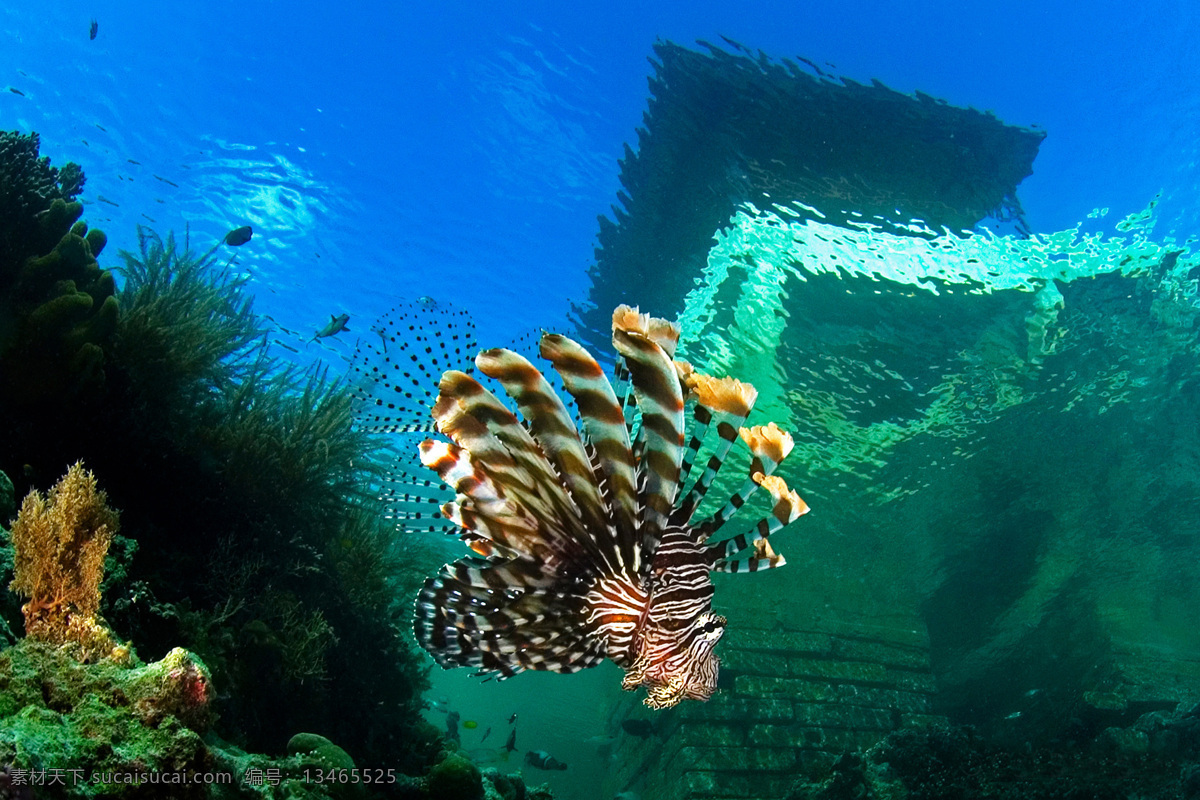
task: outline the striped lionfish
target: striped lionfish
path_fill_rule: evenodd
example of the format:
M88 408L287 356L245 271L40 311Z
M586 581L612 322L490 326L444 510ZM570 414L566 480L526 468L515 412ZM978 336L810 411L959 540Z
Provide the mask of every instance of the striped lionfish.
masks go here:
M623 689L647 688L647 706L666 709L686 698L707 700L717 688L718 659L713 652L727 621L713 612L710 572L750 572L784 565L767 538L809 509L773 472L793 447L792 437L774 425L742 427L758 395L750 384L702 374L674 358L679 327L623 305L614 311L612 342L620 357L613 385L588 350L563 335L543 334L539 354L553 365L578 412L583 434L545 376L524 357L508 349L482 350L474 360L478 371L502 385L524 421L471 375L451 369L442 374L432 412L436 430L448 439L421 442L419 459L457 493L440 510L475 554L448 564L426 582L416 602L416 638L442 667L471 666L481 675L505 678L526 669L571 673L611 659L625 670ZM736 438L742 438L752 453L749 480L721 509L702 521L692 519ZM774 498L772 512L749 532L717 541L712 537L760 486ZM686 494L681 490L713 421L718 435L705 469ZM685 417L692 418L685 445Z

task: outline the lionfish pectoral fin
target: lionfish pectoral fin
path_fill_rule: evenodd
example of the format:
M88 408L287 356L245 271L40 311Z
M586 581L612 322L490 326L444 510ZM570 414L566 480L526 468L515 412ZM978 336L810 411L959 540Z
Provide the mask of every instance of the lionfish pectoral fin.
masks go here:
M749 477L743 485L729 500L726 505L701 524L704 537L710 536L734 515L756 491L760 485L768 485L773 480L778 482L786 493L787 487L779 479L771 477L772 473L793 449L794 443L790 434L779 429L773 422L768 425L741 429L738 434L750 447L752 454ZM795 502L802 506L804 502L795 497ZM772 494L776 494L776 489L771 488ZM776 496L777 504L780 498Z
M768 537L810 510L807 504L777 476L765 476L760 473L754 473L752 479L756 485L766 488L772 496L774 502L770 516L759 520L749 533L739 535L706 545L706 550L715 561L732 558L736 554L751 548L761 551L765 547L769 551ZM772 553L759 553L769 558Z
M673 520L678 524L688 524L723 465L733 443L737 440L740 427L752 410L757 398L757 390L750 384L731 378L717 378L701 373L694 372L686 379L689 392L695 399L694 415L696 422L695 446L698 451L702 443L700 439L710 426L712 419L717 421L718 441L704 471L696 480L686 498L680 503Z
M726 573L746 573L781 567L786 565L786 560L781 554L766 558L751 558L742 560L724 561L719 561L712 567L712 571Z
M505 348L482 351L476 358L476 366L487 376L500 381L506 392L516 403L530 430L531 435L547 458L554 466L559 478L574 502L586 528L604 527L606 520L603 505L581 438L569 413L542 373L521 355Z
M441 391L433 410L441 431L470 453L507 497L553 529L578 534L578 510L540 446L512 412L491 392L465 373L448 371L439 383Z

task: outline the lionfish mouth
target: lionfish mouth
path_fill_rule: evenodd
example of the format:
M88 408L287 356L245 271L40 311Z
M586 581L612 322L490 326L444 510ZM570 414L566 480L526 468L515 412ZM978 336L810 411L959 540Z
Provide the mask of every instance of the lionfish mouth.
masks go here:
M713 651L726 620L712 613L711 571L750 572L784 565L767 538L809 509L773 471L794 447L791 437L774 425L743 427L758 394L748 383L705 375L674 357L680 329L624 305L614 311L612 344L620 358L612 382L587 350L564 335L543 334L538 347L561 381L562 397L540 370L518 353L505 349L484 350L474 359L477 371L499 383L517 413L467 371L447 370L441 376L432 414L438 438L420 444L421 459L456 495L439 510L475 554L448 564L426 582L417 600L414 628L418 640L442 667L470 666L480 675L506 678L527 669L570 673L610 659L627 670L623 688L647 687L646 705L665 709L687 698L705 700L716 690L718 662ZM749 447L752 457L746 483L717 511L703 520L692 519L738 438ZM761 486L771 495L771 511L748 531L716 542L712 537ZM429 481L413 477L407 499L428 491ZM707 455L702 472L684 489L701 453ZM378 425L375 430L414 430L414 425ZM410 375L393 375L397 391Z

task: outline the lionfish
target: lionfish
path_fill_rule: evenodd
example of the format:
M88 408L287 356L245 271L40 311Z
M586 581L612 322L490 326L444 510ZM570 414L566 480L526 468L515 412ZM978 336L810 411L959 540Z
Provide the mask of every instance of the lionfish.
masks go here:
M457 494L439 510L475 554L449 563L425 583L416 600L415 638L443 668L473 666L478 675L503 679L527 669L571 673L611 659L625 670L623 689L647 688L646 706L668 708L687 698L706 701L716 689L719 661L714 650L727 621L713 612L711 572L752 572L786 563L767 543L771 535L809 510L806 504L773 472L793 448L793 438L774 424L742 428L758 394L749 383L697 373L687 362L674 360L679 327L622 305L613 314L612 343L619 357L613 383L585 347L562 335L542 334L539 355L550 362L575 405L582 431L547 377L524 357L509 349L485 349L474 358L477 371L499 383L521 416L467 372L448 368L441 376L432 408L433 429L445 437L419 443L420 461ZM735 441L740 438L752 452L748 481L718 510L699 522L694 517ZM748 532L718 540L713 537L760 486L774 499L771 512ZM714 423L717 435L704 470L685 493L683 487ZM417 384L405 357L397 356L406 383ZM429 340L418 337L416 349L438 356Z

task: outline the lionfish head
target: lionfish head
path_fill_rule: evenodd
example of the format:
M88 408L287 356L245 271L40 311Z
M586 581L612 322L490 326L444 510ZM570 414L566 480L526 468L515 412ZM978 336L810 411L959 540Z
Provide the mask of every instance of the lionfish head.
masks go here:
M670 708L685 699L707 701L716 690L720 663L713 650L723 634L726 623L725 618L710 611L705 611L677 630L660 629L647 632L648 636L666 654L657 659L645 655L627 671L622 687L629 691L644 685L647 691L645 705L653 709Z

